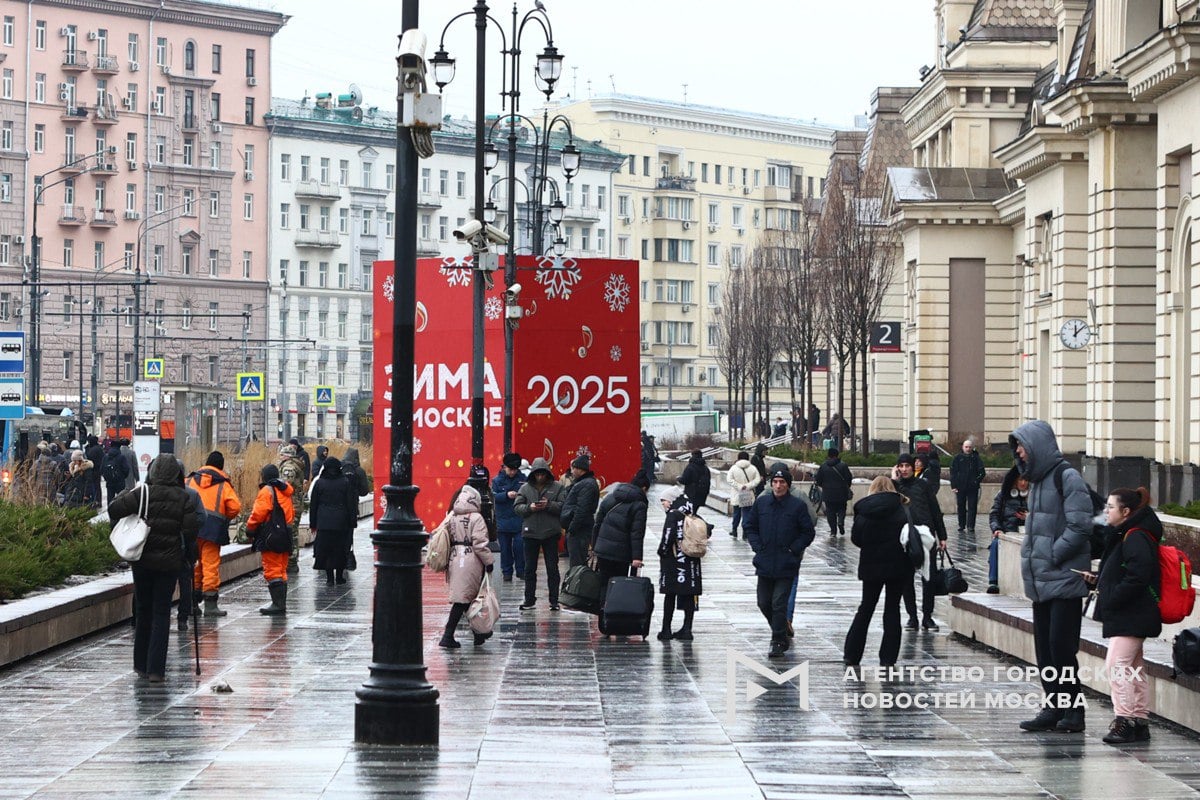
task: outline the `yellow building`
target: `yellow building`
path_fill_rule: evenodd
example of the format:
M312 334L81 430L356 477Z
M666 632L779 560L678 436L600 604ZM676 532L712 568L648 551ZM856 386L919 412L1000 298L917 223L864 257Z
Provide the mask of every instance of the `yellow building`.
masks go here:
M698 408L709 394L718 405L724 406L726 384L713 354L727 270L740 268L765 232L792 228L800 224L803 199L821 195L832 148L833 128L792 119L615 94L576 102L561 108L579 138L601 141L606 148L626 155L626 163L613 176L615 211L612 256L640 259L641 375L643 408ZM786 391L780 391L772 406L785 409L791 400ZM782 390L787 384L781 371L771 382Z

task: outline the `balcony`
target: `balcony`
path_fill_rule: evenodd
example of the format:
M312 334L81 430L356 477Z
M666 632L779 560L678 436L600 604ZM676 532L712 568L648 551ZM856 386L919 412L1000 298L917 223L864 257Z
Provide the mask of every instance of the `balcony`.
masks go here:
M601 218L601 211L594 206L568 206L564 212L564 219L591 221L599 221Z
M316 180L301 180L296 183L295 196L300 197L310 197L332 199L339 199L341 196L341 188L339 184L326 182L320 182Z
M106 101L105 103L96 105L93 120L96 125L113 125L118 121L119 113L115 104L110 101Z
M765 186L763 199L767 202L798 202L803 199L802 194L798 191L793 191L792 187L782 186Z
M102 74L114 74L118 73L120 68L119 63L116 57L109 55L97 55L95 58L95 63L92 69L95 73Z
M89 69L89 55L86 51L78 50L65 50L63 54L62 67L65 71L81 72Z
M422 191L418 193L418 208L440 209L442 205L440 195L430 192Z
M90 171L95 174L106 175L115 175L119 172L117 164L113 161L105 160L112 156L102 156L95 161Z
M185 113L182 117L181 122L181 130L184 132L190 132L195 133L199 131L200 121L198 115L194 113L190 114Z
M114 227L117 223L117 216L115 211L111 209L99 209L94 209L91 224L95 227Z
M336 232L328 231L303 230L297 230L296 237L296 246L302 247L328 248L332 249L340 246L340 236Z
M695 191L695 179L690 177L679 175L681 176L667 176L661 177L656 180L656 190L662 190L689 191Z
M439 244L436 240L430 239L418 239L418 254L424 256L436 256L440 254Z
M63 155L60 172L66 175L73 174L77 174L88 168L88 158L81 158L78 153L68 152Z
M67 104L64 108L60 116L64 122L78 122L88 118L88 111L86 107L81 104Z
M60 225L81 226L87 222L87 212L81 207L69 204L65 204L62 208L58 221Z

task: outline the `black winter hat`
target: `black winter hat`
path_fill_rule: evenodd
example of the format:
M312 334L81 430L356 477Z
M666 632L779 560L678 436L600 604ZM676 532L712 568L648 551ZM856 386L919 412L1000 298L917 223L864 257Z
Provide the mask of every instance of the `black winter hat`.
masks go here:
M571 463L571 468L579 469L587 471L591 469L590 458L587 454L579 454Z
M835 447L830 447L827 451L827 456L830 458L836 458L840 455L839 450Z
M265 484L271 481L279 479L280 473L277 464L269 463L263 467L260 474L260 479L262 484Z
M633 477L630 482L633 485L641 489L646 490L651 486L651 481L644 470L639 470Z
M205 466L215 467L220 470L224 470L225 460L222 452L218 451L212 451L208 456L205 463Z
M508 468L519 469L521 464L521 457L518 453L510 452L503 455L502 462L503 466Z
M787 483L789 487L792 483L792 475L790 470L787 465L781 462L777 462L769 468L769 481L778 478L783 478Z
M907 464L911 465L914 464L914 459L912 455L908 453L902 453L898 455L896 463L898 465L903 464Z

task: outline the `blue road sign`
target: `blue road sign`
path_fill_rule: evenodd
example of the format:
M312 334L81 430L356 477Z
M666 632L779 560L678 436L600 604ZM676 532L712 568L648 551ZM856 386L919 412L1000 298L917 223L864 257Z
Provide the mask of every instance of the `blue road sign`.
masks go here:
M0 336L0 373L14 373L23 374L25 370L25 331L1 331Z
M24 378L0 378L0 419L7 420L23 419L25 415L24 394Z
M263 373L237 373L236 399L240 401L261 401L265 399L263 388Z
M157 380L162 378L164 373L164 359L160 358L146 358L144 365L144 376L146 380Z
M315 405L319 407L329 407L334 405L334 387L330 386L317 386L315 389Z

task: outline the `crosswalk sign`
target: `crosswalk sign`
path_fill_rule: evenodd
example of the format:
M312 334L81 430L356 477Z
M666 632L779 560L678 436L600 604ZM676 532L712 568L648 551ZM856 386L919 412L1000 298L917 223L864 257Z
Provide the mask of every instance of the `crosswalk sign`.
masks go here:
M315 389L315 405L319 407L329 407L334 405L334 387L330 386L317 386Z
M263 387L264 381L264 374L260 372L254 373L237 373L236 400L241 401L261 401L265 399Z
M144 378L148 380L158 380L162 378L164 373L164 359L160 358L147 358L144 362Z

